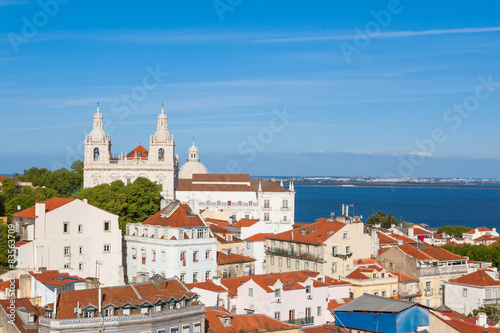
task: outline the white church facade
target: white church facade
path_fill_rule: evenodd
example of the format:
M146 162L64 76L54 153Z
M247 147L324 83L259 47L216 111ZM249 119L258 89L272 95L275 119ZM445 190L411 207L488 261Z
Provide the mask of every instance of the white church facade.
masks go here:
M110 183L116 180L121 180L126 184L130 183L139 177L143 177L162 185L163 189L162 196L169 200L175 199L175 189L177 185L178 173L178 157L175 153L175 147L174 136L168 132L167 117L164 113L163 107L158 119L157 129L154 135L150 136L149 151L140 145L124 156L116 157L111 151L111 140L110 135L105 133L103 126L103 117L98 108L94 116L93 128L90 134L85 137L84 176L84 187L91 187L105 183Z

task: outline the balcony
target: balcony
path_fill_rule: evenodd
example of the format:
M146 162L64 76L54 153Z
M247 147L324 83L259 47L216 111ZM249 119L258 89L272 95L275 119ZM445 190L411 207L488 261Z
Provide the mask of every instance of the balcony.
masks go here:
M283 211L288 211L291 209L288 207L281 207L280 210Z
M266 249L266 254L269 255L273 255L292 258L297 259L322 263L327 262L321 257L323 256L316 256L312 254L304 253L299 253L286 250L282 249L273 248L270 248Z
M418 291L406 291L398 294L398 298L401 299L408 299L417 297L421 297L422 295L422 293Z
M310 325L314 323L314 316L310 317L307 317L303 318L293 319L286 321L288 323L298 325Z
M425 267L421 267L420 270L420 276L437 276L447 274L466 274L467 272L467 265L454 265L452 266L441 266Z
M500 306L500 298L492 298L488 299L484 299L483 303L485 304L483 305L493 305Z

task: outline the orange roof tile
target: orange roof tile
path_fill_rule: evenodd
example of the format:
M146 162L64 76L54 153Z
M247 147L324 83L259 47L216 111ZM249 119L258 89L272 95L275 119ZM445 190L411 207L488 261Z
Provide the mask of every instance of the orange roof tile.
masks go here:
M412 277L405 274L401 272L395 271L391 271L389 272L398 276L398 282L404 282L415 281L419 281L418 279L412 278Z
M141 159L147 159L148 157L148 150L141 145L138 145L138 146L128 153L125 158L128 159L140 158Z
M462 260L466 260L466 258L455 254L440 247L435 246L427 244L424 245L420 244L417 249L416 244L405 244L403 245L398 245L399 249L401 249L406 254L419 260L436 260L441 261Z
M54 197L44 202L45 204L45 212L47 213L77 199L73 198L64 198ZM35 211L35 205L16 213L12 216L25 217L32 218L36 218Z
M47 284L61 286L71 283L82 281L86 280L77 276L71 275L67 273L61 273L57 270L46 270L48 271L43 271L39 273L36 273L32 271L29 271L29 274L35 278L35 279L44 284Z
M341 327L331 324L323 324L325 325L310 327L303 327L301 330L305 333L326 333L337 332L337 330Z
M292 241L297 243L320 244L324 243L328 239L334 234L344 227L346 224L339 222L316 222L306 226L298 228L288 231L266 237L266 238L276 240Z
M180 179L176 191L244 191L242 192L249 191L256 192L259 188L259 182L263 192L289 192L289 190L272 181L250 179L249 174L194 174L192 179Z
M252 262L256 261L256 259L249 257L233 253L230 255L228 255L222 252L218 251L217 254L217 264L220 265L237 263Z
M0 175L0 182L2 182L4 178L4 176Z
M273 233L258 233L260 234L256 234L245 239L243 240L248 241L265 241L267 236L273 235Z
M18 241L15 243L15 247L19 247L24 245L27 244L31 243L33 241Z
M5 290L10 289L11 281L12 280L5 280L7 281L0 282L0 290L3 291L7 291ZM14 287L16 290L19 289L19 279L14 279Z
M491 229L484 227L478 227L478 228L474 228L466 232L466 234L473 234L477 231L474 231L477 229L479 232L492 231Z
M222 307L218 307L214 308L206 308L207 332L227 333L254 332L260 331L267 332L285 330L289 330L294 328L298 328L298 326L282 322L266 315L260 314L233 315L224 308ZM224 325L224 321L223 318L230 318L230 325Z
M45 311L42 308L33 306L28 298L22 298L20 299L16 299L14 300L16 308L20 307L24 307L28 311L33 312L35 317L35 323L38 323L38 318L44 315ZM19 315L14 315L14 324L19 332L28 333L34 333L38 332L38 328L32 328L26 329L23 321ZM10 313L10 309L7 307L11 306L11 299L5 300L0 300L0 306L6 313Z
M187 284L186 285L191 291L193 288L197 288L206 290L214 292L227 292L228 290L224 286L216 284L211 280L207 281Z
M257 219L242 219L237 222L232 224L231 226L240 227L249 227L255 224L260 221Z
M457 318L445 316L431 310L429 314L433 315L439 319L444 323L451 327L456 331L462 333L482 333L486 332L495 333L499 333L500 329L492 327L484 328L486 327L479 326Z
M173 227L179 228L185 226L205 226L205 224L199 216L191 213L192 211L190 207L186 204L181 204L167 217L162 217L163 209L153 215L144 221L143 224L164 226Z
M454 283L470 285L481 287L494 286L500 286L500 280L496 280L490 276L487 272L492 273L494 275L499 273L492 270L484 269L483 270L479 270L462 276L458 278L449 280L450 283Z
M414 226L413 230L413 234L416 235L426 235L433 234L432 232L423 228L418 226Z
M351 301L351 299L349 298L342 298L338 299L330 300L328 304L328 308L331 310L332 310L346 303Z

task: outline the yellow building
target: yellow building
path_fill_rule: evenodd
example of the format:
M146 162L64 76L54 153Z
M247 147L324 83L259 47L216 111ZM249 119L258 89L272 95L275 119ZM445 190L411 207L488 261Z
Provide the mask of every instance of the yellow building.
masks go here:
M397 297L398 289L398 276L391 272L374 260L370 259L359 259L357 262L357 266L342 279L351 283L351 298L354 299L364 294L368 294L385 297Z

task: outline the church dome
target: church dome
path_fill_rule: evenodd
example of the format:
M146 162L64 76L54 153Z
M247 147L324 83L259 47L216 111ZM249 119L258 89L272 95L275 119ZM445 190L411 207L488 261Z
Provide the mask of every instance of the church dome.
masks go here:
M209 173L207 169L199 160L198 153L199 152L193 141L193 145L188 149L188 161L180 168L179 173L179 179L191 179L193 174L207 174Z
M97 110L97 111L94 115L94 121L93 128L88 137L90 141L95 142L104 142L107 138L107 136L103 128L103 117L99 110L99 106L98 105Z

